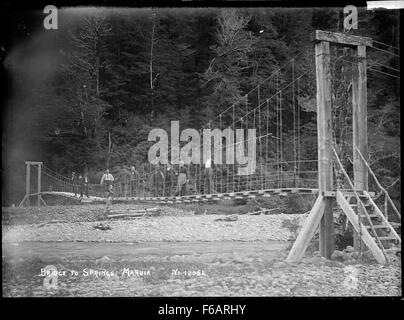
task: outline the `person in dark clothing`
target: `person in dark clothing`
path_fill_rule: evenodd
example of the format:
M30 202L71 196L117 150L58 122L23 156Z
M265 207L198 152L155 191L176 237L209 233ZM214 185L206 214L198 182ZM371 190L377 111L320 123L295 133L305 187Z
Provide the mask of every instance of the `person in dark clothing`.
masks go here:
M72 176L71 178L72 182L73 190L75 197L77 194L77 184L76 186L77 181L77 177L75 172L72 172Z
M167 196L168 195L173 195L174 185L175 177L176 173L173 167L169 164L168 164L165 171L165 178L166 184L165 188Z
M149 178L150 192L154 194L156 196L164 196L165 192L165 175L163 171L164 169L159 165L157 165L152 169L151 170Z
M84 183L84 177L81 175L80 174L78 178L79 188L80 195L81 199L83 197Z
M137 186L138 176L139 176L137 171L135 167L136 166L131 166L130 171L130 191L132 197L135 197L133 196L137 195Z
M88 199L89 197L89 187L88 176L85 174L84 173L83 179L84 181L83 182L84 192Z
M125 165L121 168L119 168L119 170L116 176L115 182L119 182L120 186L120 195L124 197L127 197L127 190L129 185L130 179L130 172Z

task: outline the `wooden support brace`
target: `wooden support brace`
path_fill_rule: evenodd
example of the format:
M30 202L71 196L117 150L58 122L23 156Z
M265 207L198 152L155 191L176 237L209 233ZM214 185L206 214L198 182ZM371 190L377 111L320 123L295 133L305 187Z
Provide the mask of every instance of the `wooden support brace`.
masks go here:
M306 220L297 238L294 243L290 252L286 260L289 262L299 261L304 255L307 248L310 242L313 237L322 217L323 217L324 211L326 205L326 201L323 196L319 195Z

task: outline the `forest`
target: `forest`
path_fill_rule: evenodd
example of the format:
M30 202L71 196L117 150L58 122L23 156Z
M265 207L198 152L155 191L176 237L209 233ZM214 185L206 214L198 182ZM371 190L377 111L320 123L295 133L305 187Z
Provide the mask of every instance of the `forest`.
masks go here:
M93 9L60 9L59 30L49 31L37 26L26 26L22 20L15 21L14 30L21 40L13 46L4 61L13 84L3 122L3 206L19 203L24 193L25 160L43 161L46 165L61 174L69 176L72 171L88 170L94 183L98 173L108 167L131 165L139 167L146 162L150 142L146 141L150 130L157 127L169 130L171 120L179 120L183 128L200 128L231 105L243 100L243 96L289 60L298 55L297 63L299 70L314 68L314 49L310 36L315 29L344 32L342 8L313 8L285 9L269 8ZM377 10L369 11L359 8L358 28L351 30L351 34L369 37L392 48L380 46L383 50L368 50L368 64L380 72L368 72L368 134L370 163L378 178L399 206L401 190L399 76L394 70L399 69L399 59L394 53L399 46L399 21L397 12ZM352 143L351 120L349 72L341 68L336 71L333 85L335 140L346 167L352 169ZM304 142L301 147L306 155L313 159L317 157L315 83L305 83L301 90L302 108L300 131ZM343 54L343 49L335 48L335 55ZM285 135L289 133L286 122Z

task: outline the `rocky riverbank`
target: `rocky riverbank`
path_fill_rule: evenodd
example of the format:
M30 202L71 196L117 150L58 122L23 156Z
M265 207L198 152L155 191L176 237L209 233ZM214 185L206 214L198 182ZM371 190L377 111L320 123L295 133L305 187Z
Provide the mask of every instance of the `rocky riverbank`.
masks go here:
M12 208L10 207L2 208L2 225L18 225L63 222L86 222L106 220L108 215L108 209L105 204L88 204L86 205L75 205L57 206ZM187 210L166 206L158 206L159 214L163 216L181 216L192 215L195 213L191 210ZM156 206L152 204L115 204L109 208L116 210L141 210L155 208Z
M283 226L285 221L302 220L304 216L300 215L284 215L238 215L236 221L224 221L226 216L210 215L167 216L151 217L142 217L130 220L110 220L102 221L101 226L99 221L90 222L44 223L25 225L2 225L3 242L38 241L88 241L111 242L152 242L167 241L171 242L180 241L270 241L275 240L288 241L292 235L291 231Z

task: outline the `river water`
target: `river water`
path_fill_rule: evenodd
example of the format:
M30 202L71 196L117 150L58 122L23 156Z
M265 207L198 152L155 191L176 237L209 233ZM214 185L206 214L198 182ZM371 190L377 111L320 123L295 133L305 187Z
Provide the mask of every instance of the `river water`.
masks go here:
M283 241L257 242L159 242L137 243L113 243L91 242L34 242L2 243L2 255L3 259L32 258L66 258L95 259L104 256L119 258L153 255L161 256L203 254L208 253L223 253L262 252L267 258L272 257L277 258L283 250L287 247L288 243Z

